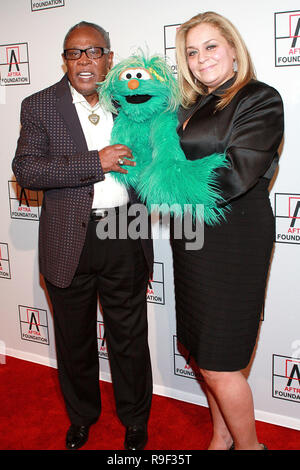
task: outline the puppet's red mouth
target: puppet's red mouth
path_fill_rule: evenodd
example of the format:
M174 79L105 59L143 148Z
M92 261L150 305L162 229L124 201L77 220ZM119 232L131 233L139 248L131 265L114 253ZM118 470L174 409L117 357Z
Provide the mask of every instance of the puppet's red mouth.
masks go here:
M133 104L137 104L144 103L151 99L151 95L129 95L127 96L126 97L126 101L129 103Z

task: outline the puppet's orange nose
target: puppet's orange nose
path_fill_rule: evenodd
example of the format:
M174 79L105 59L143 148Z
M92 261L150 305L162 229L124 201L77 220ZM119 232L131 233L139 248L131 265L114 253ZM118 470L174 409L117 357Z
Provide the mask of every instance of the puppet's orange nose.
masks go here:
M133 90L138 88L139 86L139 81L137 79L133 79L128 82L128 87Z

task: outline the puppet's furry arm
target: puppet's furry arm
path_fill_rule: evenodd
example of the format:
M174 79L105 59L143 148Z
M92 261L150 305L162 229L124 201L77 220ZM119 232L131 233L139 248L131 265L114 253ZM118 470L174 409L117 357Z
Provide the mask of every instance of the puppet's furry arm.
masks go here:
M175 114L163 113L156 120L152 127L153 157L151 164L146 167L141 174L137 189L140 197L151 211L157 206L167 205L175 215L183 215L186 210L191 210L195 216L197 205L203 205L202 210L198 207L197 216L201 218L208 224L214 224L219 222L221 218L225 218L225 209L218 206L223 202L218 185L216 169L228 165L224 154L215 154L193 161L187 160L181 148L176 130L177 118Z
M138 182L140 178L140 174L145 167L151 163L152 159L152 151L149 145L149 123L135 123L134 121L130 121L126 115L121 111L119 115L116 117L112 131L110 143L111 145L118 144L122 144L128 146L132 151L136 166L123 166L124 169L128 170L127 174L116 172L111 173L113 177L127 187L131 186L136 189Z

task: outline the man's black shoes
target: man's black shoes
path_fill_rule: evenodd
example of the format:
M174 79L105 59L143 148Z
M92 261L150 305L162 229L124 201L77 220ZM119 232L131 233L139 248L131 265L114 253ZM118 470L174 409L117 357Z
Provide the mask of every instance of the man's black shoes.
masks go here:
M82 426L74 425L72 424L69 429L66 436L66 445L67 449L71 449L73 450L78 449L84 445L87 442L89 434L89 426Z
M124 446L126 450L143 450L146 445L148 439L147 432L147 426L145 425L132 425L134 426L129 426L126 428L126 432Z
M148 439L147 430L147 425L134 425L126 427L126 430L124 446L126 450L142 450L146 445ZM72 424L67 432L66 439L66 445L67 449L75 450L80 448L87 442L89 435L89 426L81 426Z

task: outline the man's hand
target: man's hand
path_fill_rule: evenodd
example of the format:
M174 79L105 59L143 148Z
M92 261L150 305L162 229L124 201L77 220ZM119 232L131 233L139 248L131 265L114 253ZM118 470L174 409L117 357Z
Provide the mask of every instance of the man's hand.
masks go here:
M123 173L127 173L129 172L120 165L125 165L134 166L137 164L133 161L131 161L133 158L131 151L127 146L119 144L115 144L117 145L113 145L105 147L99 152L99 156L102 168L104 173L111 172L111 171Z

